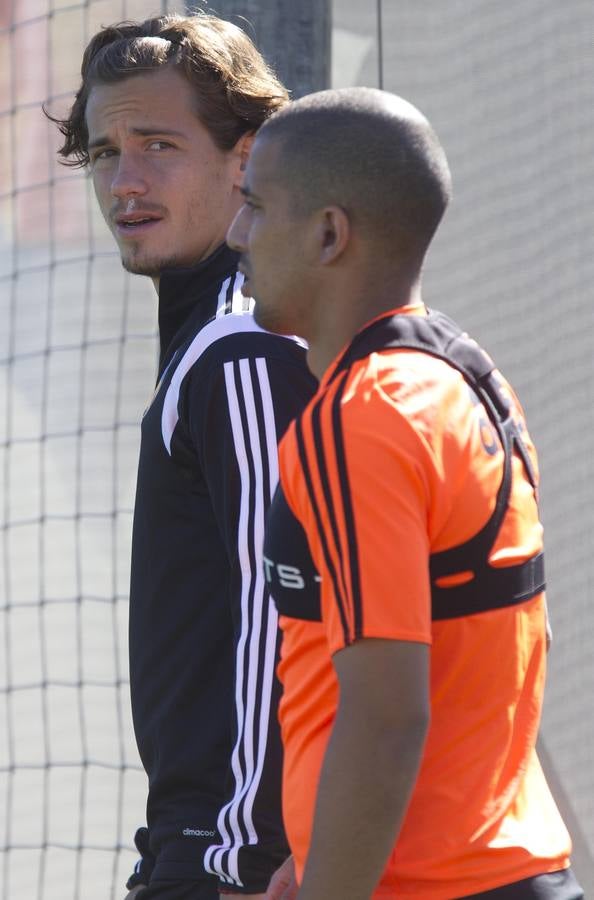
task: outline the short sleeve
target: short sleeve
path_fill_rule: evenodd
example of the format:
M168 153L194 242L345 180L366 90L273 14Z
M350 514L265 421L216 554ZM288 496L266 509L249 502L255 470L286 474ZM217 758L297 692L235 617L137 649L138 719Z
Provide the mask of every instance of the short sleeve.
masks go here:
M380 389L349 391L346 375L309 408L286 437L282 452L283 488L289 505L306 530L314 563L321 575L321 610L330 648L333 653L361 638L383 638L431 643L428 520L435 474L432 454L414 427Z

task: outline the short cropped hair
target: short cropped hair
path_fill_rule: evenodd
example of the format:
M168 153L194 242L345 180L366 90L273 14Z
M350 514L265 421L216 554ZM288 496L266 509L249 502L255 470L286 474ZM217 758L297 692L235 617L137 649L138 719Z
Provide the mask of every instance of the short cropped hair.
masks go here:
M107 84L164 67L171 67L179 70L195 90L197 116L209 132L216 145L222 150L230 150L243 134L256 131L266 119L288 101L288 93L247 35L237 26L210 14L200 13L191 16L167 15L150 18L142 22L127 21L103 28L91 40L84 53L81 69L82 81L69 115L63 119L50 116L64 136L64 142L59 151L66 165L85 166L89 164L86 106L91 88L97 84Z
M280 159L277 176L290 188L292 209L307 214L326 205L339 205L347 211L353 222L363 226L369 235L398 249L412 260L419 261L426 251L451 198L451 177L445 153L433 129L425 117L410 103L392 94L372 88L346 88L323 91L301 98L280 111L264 125L258 136L259 141L278 140Z

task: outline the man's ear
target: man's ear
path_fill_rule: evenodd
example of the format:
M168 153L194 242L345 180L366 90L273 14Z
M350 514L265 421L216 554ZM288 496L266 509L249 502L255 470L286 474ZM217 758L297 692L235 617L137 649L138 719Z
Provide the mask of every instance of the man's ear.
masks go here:
M323 265L329 265L336 261L344 252L351 238L351 224L347 213L341 206L332 206L319 210L316 226L317 253L319 262Z
M255 132L248 132L240 137L233 149L233 153L237 163L237 174L235 186L240 188L243 184L244 176L249 155L255 136Z

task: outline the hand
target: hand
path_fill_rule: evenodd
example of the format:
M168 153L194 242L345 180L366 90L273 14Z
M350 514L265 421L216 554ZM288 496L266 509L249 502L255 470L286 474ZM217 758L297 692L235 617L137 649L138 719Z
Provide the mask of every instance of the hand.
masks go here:
M297 897L298 887L295 876L295 870L293 857L291 855L277 870L272 877L267 892L265 896L265 900L293 900Z
M126 896L123 900L134 900L134 898L138 897L140 893L146 888L146 885L139 884L134 887Z

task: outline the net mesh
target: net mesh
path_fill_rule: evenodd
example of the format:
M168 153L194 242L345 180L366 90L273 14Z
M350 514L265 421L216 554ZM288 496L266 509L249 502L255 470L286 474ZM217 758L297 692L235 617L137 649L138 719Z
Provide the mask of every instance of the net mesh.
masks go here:
M0 5L0 451L1 516L0 568L0 891L5 900L102 900L119 897L135 859L131 838L143 815L146 785L135 748L129 712L126 629L131 517L140 416L152 389L156 358L154 296L146 279L125 276L95 206L86 175L56 165L57 135L40 113L40 102L61 113L71 101L84 44L101 25L182 5L111 0L13 0ZM525 0L520 4L438 2L333 0L333 84L382 84L411 100L429 116L447 149L457 194L427 264L425 300L460 319L494 356L520 392L540 454L551 616L555 633L543 729L542 755L576 840L575 866L588 894L594 869L593 721L590 711L594 694L591 513L594 488L589 472L594 431L593 364L594 305L588 295L593 282L594 180L590 177L594 148L594 10L589 0Z
M560 4L546 0L525 0L518 4L413 2L379 3L375 18L363 4L334 0L334 84L380 84L412 101L430 118L445 146L454 177L454 201L438 234L426 267L424 300L458 319L489 351L517 389L527 413L530 430L539 449L542 479L541 502L546 535L548 599L555 638L551 652L540 755L574 839L574 864L588 896L594 891L594 721L589 711L594 690L592 585L594 569L590 528L594 490L590 474L594 428L594 307L590 300L594 265L594 188L591 173L594 145L594 6L581 0ZM381 25L381 54L376 41L378 21Z
M140 415L153 383L156 356L153 287L124 275L103 224L98 220L85 174L56 165L57 133L40 111L41 101L60 113L71 102L84 45L101 24L146 14L146 4L17 2L2 13L0 40L0 280L2 444L1 644L2 650L0 752L0 891L3 898L120 898L133 865L132 836L143 818L146 788L133 739L128 696L126 627L131 518Z

